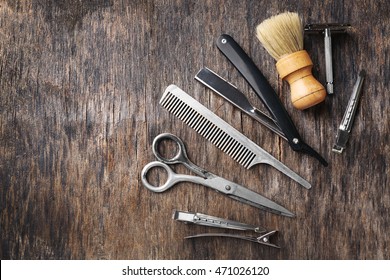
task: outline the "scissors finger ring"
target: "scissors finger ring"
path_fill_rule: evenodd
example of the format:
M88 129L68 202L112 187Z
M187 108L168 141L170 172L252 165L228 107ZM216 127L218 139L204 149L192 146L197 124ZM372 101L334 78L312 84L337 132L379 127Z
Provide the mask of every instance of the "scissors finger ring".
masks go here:
M177 163L183 164L192 171L196 174L206 179L209 175L207 171L201 168L193 163L189 160L184 142L180 138L175 135L168 133L163 133L157 136L156 136L153 142L152 147L153 152L157 159L162 162L168 164L179 164ZM171 140L178 146L178 150L175 156L170 158L166 158L160 153L158 148L160 144L163 140Z
M155 138L152 145L152 149L154 154L158 160L164 162L168 164L174 164L186 162L188 161L188 159L186 151L185 146L181 139L174 135L169 133L162 133ZM171 140L177 145L178 149L178 150L175 156L171 158L166 158L160 153L158 148L160 144L163 140Z
M144 166L143 170L141 172L141 180L144 186L150 190L154 192L163 192L167 190L173 186L172 182L175 174L169 166L164 163L157 161L153 161L155 162L151 162ZM151 184L150 183L147 178L147 174L150 170L154 168L159 168L157 167L163 168L166 172L168 177L166 182L163 185L159 186L155 186Z

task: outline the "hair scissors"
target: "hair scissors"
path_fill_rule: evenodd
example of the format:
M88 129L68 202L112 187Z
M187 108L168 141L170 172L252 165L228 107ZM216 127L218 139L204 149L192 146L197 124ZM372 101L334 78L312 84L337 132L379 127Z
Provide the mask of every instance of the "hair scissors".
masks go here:
M146 164L141 173L141 181L145 187L154 192L164 192L180 182L191 182L208 187L226 195L231 198L266 211L285 216L294 217L295 215L288 210L272 201L264 197L259 194L244 187L205 170L196 165L189 160L184 143L181 139L174 135L169 133L164 133L157 136L154 140L152 146L153 153L159 161L154 161ZM167 173L167 180L162 186L153 186L147 179L147 175L150 170L158 167L163 168ZM163 140L171 140L177 145L178 149L177 154L171 158L166 158L160 154L158 147ZM175 173L168 165L181 163L193 172L200 176L194 176Z

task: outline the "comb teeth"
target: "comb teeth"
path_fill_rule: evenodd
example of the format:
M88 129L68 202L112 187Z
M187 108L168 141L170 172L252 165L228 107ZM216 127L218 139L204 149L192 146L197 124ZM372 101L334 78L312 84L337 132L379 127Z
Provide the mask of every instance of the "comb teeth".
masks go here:
M180 119L220 149L246 168L249 168L252 162L257 155L253 152L227 133L211 120L197 111L170 91L167 91L160 101L160 104L171 113Z

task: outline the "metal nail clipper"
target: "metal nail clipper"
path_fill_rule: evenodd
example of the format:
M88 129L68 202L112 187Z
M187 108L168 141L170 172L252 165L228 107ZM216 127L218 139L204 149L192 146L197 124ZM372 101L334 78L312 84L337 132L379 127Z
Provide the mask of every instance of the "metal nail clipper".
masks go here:
M353 89L353 92L349 100L348 105L345 112L341 123L338 130L336 138L336 143L331 151L341 154L345 148L351 131L360 96L361 94L362 87L366 72L363 69L359 74L358 78Z
M227 237L245 240L248 241L276 248L280 248L279 246L270 242L270 237L278 231L268 231L264 228L230 220L208 215L200 213L187 212L174 210L172 218L175 220L183 222L187 224L195 224L205 226L244 231L253 231L256 233L261 233L261 235L257 237L251 236L247 236L225 233L208 233L198 234L190 236L184 237L187 239L205 237Z

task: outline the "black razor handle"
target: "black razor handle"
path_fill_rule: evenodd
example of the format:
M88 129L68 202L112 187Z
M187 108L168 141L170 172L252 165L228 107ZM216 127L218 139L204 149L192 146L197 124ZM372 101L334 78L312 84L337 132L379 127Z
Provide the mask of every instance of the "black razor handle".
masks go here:
M293 150L305 152L317 158L323 165L327 166L327 162L315 151L311 147L304 143L288 113L276 93L267 80L252 60L232 37L226 34L222 34L217 41L217 47L229 60L246 80L264 104L272 116L276 123L283 132Z

